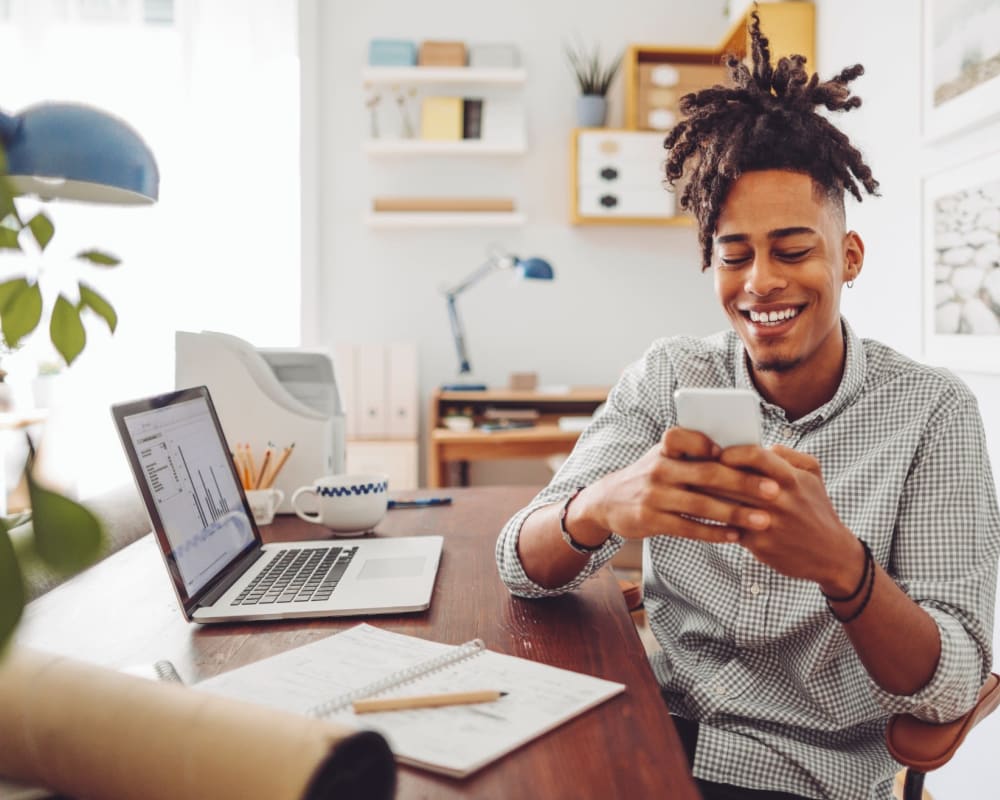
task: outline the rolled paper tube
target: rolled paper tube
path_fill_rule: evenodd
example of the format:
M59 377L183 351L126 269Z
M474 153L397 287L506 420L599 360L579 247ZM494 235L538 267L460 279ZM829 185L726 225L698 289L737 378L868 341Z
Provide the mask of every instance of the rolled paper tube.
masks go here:
M29 649L12 648L0 656L0 775L25 783L42 786L76 797L109 800L142 797L146 800L207 797L223 800L302 800L392 797L395 789L395 765L385 740L371 732L358 733L333 723L213 695L172 683L161 683Z

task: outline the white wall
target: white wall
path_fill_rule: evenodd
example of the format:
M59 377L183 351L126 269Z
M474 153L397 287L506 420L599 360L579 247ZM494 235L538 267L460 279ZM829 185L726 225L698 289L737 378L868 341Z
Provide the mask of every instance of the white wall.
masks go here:
M568 146L577 91L564 55L563 43L578 34L584 42L600 42L606 56L630 42L716 44L729 24L720 0L696 4L633 0L612 7L603 2L511 0L502 4L461 0L371 0L365 3L322 2L306 7L316 15L319 59L320 198L318 264L305 266L317 284L318 322L304 344L330 345L337 340L415 339L419 348L421 393L425 401L434 386L456 379L457 366L440 288L458 280L484 261L487 244L498 241L519 255L544 255L556 269L556 282L515 286L503 275L493 276L461 297L460 306L475 377L491 385L505 385L511 371L536 371L543 384L607 384L657 336L686 332L702 334L719 329L725 323L713 300L710 275L701 275L694 228L666 229L574 227L568 224L569 163ZM517 196L529 221L522 229L372 230L360 223L372 195L393 183L394 161L365 159L360 148L366 125L360 71L366 62L368 40L375 37L453 38L471 42L512 42L519 47L529 76L525 89L529 147L526 156L426 160L426 180L446 183L456 193ZM621 124L623 93L619 78L612 97L611 124ZM392 188L419 195L421 185Z

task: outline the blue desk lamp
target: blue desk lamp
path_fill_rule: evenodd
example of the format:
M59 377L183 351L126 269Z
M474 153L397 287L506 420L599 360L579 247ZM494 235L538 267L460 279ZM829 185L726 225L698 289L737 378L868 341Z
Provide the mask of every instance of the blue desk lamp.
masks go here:
M60 199L119 204L148 204L158 200L159 172L152 152L135 130L122 120L108 113L85 105L68 103L42 103L28 108L16 115L0 114L0 143L6 155L6 170L0 162L0 174L5 173L9 183L18 194L34 194L45 200Z
M456 300L459 295L495 271L514 270L518 277L535 280L553 280L554 274L552 266L543 259L535 257L523 259L508 253L497 247L491 247L487 261L456 285L444 291L448 308L450 324L458 358L460 375L466 375L472 372L466 348L463 328L456 306ZM448 386L453 389L486 388L477 384L468 386L456 385Z

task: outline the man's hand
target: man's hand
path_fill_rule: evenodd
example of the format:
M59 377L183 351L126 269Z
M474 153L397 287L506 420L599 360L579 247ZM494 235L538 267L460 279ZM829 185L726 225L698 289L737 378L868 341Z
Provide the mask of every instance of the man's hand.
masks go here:
M777 491L757 504L770 517L767 526L744 530L740 541L757 559L788 576L815 581L827 592L834 595L849 594L856 584L864 564L862 549L854 534L841 522L826 491L819 463L814 457L780 445L767 449L754 446L731 447L721 453L720 463L731 468L748 471L771 481L778 487Z
M772 522L763 507L779 493L779 487L772 479L718 461L723 451L702 433L673 427L665 433L660 443L631 465L592 484L571 506L568 527L572 532L574 512L599 524L601 528L628 538L642 538L654 535L669 535L720 543L739 541L745 531L766 530ZM720 523L715 525L700 521L708 519Z

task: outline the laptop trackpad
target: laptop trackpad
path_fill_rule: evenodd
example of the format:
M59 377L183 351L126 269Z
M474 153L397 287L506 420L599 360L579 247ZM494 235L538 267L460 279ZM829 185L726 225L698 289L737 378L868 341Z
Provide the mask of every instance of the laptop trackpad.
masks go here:
M364 564L358 575L358 579L376 579L420 577L424 572L426 558L420 556L414 557L401 557L369 558Z

